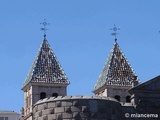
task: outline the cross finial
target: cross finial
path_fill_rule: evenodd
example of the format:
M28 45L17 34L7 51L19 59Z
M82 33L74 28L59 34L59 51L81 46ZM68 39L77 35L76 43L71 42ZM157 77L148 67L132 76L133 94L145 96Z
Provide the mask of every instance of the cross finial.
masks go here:
M118 33L117 34L117 30L121 30L119 28L118 29L114 23L114 27L111 29L109 29L114 31L114 32L110 34L114 36L115 36L115 41L116 43L117 39L116 37Z
M46 37L46 32L48 29L46 27L48 25L50 25L50 23L47 23L46 20L45 18L43 23L39 23L42 24L44 27L40 29L43 31L44 31L44 37Z

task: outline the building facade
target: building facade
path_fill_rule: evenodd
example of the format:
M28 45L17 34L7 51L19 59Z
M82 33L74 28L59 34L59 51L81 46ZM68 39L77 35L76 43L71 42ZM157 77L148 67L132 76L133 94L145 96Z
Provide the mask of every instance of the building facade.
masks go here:
M67 86L69 85L69 81L48 42L45 35L41 46L25 80L22 89L24 92L24 108L21 115L23 120L160 120L160 102L160 88L159 90L160 82L160 78L159 76L144 83L140 84L139 79L126 58L119 46L116 39L106 62L98 79L94 87L93 92L96 96L67 96ZM146 117L146 114L154 114L155 116ZM143 114L145 116L139 116Z
M127 90L131 89L133 86L133 82L137 82L137 84L139 84L139 80L136 74L129 63L127 59L120 48L117 42L116 40L112 48L109 55L107 61L106 61L101 73L96 83L93 91L95 95L101 96L105 96L114 98L121 102L125 103L126 102L130 102L130 97L131 97Z
M20 115L17 113L13 111L0 111L0 120L19 120L20 119Z
M65 96L67 93L67 87L69 84L68 78L66 76L54 53L49 44L47 40L45 35L42 43L34 61L24 82L22 89L24 92L24 119L27 120L32 120L33 108L33 106L38 100L43 99L49 97Z

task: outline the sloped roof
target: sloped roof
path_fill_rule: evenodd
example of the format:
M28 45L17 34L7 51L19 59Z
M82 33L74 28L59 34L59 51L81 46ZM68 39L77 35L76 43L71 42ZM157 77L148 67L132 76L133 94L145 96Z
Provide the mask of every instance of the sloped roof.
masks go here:
M0 111L0 115L19 115L17 112L11 111Z
M33 63L25 80L23 86L24 88L28 83L32 82L41 83L64 84L69 84L68 78L66 76L63 69L62 68L56 57L47 40L44 37L44 39Z
M127 60L125 56L119 46L117 42L115 42L112 49L111 50L107 60L100 75L95 85L94 90L96 90L100 88L105 85L110 85L127 86L132 86L132 82L136 75L136 74Z
M160 84L160 75L158 76L156 76L156 77L149 80L134 87L129 90L127 90L131 93L132 93L137 90L150 91L150 92L153 91L160 91L160 86L159 88Z

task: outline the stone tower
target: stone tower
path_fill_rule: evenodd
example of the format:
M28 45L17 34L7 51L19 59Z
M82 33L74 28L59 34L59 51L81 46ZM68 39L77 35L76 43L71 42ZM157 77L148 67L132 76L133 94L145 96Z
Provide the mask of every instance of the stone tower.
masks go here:
M112 49L111 50L107 60L99 77L96 83L93 91L95 95L102 96L112 97L123 103L128 102L130 102L130 95L127 91L134 85L139 84L139 81L134 71L128 62L125 56L119 46L116 39Z
M67 87L69 84L68 78L66 76L60 64L57 59L48 42L45 34L44 39L39 50L33 63L25 80L23 85L22 89L24 92L24 120L32 120L32 114L33 106L38 100L50 97L65 96L67 93Z

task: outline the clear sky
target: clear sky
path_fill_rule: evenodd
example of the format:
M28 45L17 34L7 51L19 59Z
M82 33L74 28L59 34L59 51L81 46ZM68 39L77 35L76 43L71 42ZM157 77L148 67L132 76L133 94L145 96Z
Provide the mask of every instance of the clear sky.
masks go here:
M21 89L23 83L26 77L43 39L43 32L39 29L43 26L39 24L45 19L51 24L48 26L47 39L51 46L55 54L71 83L68 87L68 95L93 95L92 91L99 75L100 74L108 55L114 43L114 37L110 35L112 31L110 29L115 24L120 30L118 36L118 43L132 67L135 71L141 82L146 81L160 74L160 15L160 0L82 0L8 0L1 0L0 3L0 67L0 110L11 110L19 112L23 104L23 92Z

